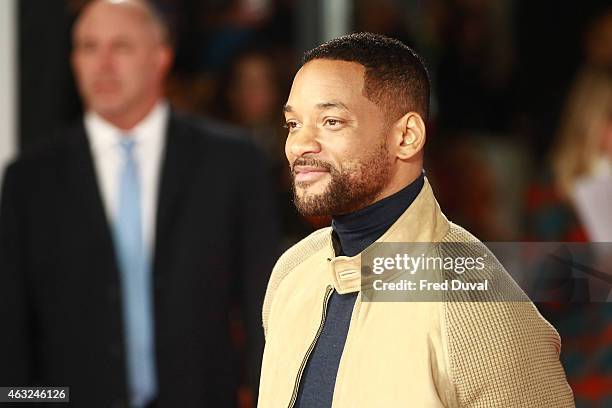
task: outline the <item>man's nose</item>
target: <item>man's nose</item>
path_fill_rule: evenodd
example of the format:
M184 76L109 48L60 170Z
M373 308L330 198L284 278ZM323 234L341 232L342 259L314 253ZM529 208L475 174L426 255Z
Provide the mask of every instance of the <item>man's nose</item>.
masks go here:
M100 50L97 56L97 64L100 71L106 72L113 69L114 64L113 51L107 48L108 49L100 49Z
M287 138L287 151L294 159L307 154L316 154L321 152L321 146L316 137L316 132L315 130L305 126L299 131Z

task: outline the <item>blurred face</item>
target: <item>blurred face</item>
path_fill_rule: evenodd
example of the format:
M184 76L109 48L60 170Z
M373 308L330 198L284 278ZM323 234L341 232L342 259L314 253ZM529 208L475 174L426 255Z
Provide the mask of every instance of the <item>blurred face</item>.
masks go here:
M383 197L392 172L391 157L387 148L387 129L382 110L362 94L364 83L364 67L358 63L327 60L314 60L304 65L296 74L285 109L285 116L288 133L286 144L286 154L293 178L295 205L303 215L340 215L359 210Z
M73 66L79 90L86 106L109 120L142 113L153 106L161 91L162 83L169 64L169 51L162 41L160 31L138 3L129 1L119 2L97 1L86 9L76 24L73 36L74 47L72 57Z
M244 125L256 125L265 123L278 114L278 91L274 79L274 73L269 61L263 56L252 55L247 57L240 61L236 69L235 82L231 84L230 94L230 98L233 108L237 113L238 118Z

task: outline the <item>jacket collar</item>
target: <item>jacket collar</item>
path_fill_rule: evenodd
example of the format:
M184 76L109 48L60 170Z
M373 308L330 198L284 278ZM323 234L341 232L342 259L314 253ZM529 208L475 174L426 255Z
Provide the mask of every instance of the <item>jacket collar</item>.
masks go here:
M438 242L446 235L450 227L449 222L440 209L427 178L425 178L425 183L419 194L410 206L398 219L376 242ZM330 227L328 234L327 243L327 260L328 268L335 290L340 294L344 294L359 291L361 286L361 253L352 257L342 256L335 256L332 239L332 231Z

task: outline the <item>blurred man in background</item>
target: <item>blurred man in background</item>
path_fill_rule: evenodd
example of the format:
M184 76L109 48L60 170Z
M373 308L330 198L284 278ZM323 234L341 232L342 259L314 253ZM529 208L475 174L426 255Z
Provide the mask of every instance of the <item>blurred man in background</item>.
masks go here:
M72 63L86 111L83 120L46 144L21 155L6 171L0 214L0 319L7 327L0 339L0 384L4 386L69 386L72 406L101 407L119 406L144 407L234 406L242 372L230 329L236 320L244 320L251 373L258 371L262 340L259 323L259 312L265 284L276 254L277 236L273 205L258 151L217 125L190 120L173 113L163 97L163 84L173 59L166 26L148 2L136 0L95 0L87 5L76 22L73 33Z

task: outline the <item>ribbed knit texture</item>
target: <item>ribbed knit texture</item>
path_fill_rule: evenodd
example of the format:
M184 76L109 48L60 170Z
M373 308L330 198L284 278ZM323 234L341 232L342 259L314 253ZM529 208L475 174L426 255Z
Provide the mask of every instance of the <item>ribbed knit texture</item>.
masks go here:
M449 234L444 239L445 256L460 257L473 257L488 253L489 259L484 270L470 272L470 280L479 281L489 279L494 286L492 291L448 291L445 304L445 322L449 357L451 365L451 377L455 385L459 406L468 406L472 408L486 408L495 406L522 407L563 407L574 406L572 398L568 396L563 369L557 362L561 345L559 337L546 320L541 317L535 307L485 246L464 229L451 223ZM449 244L454 242L468 242L471 244ZM491 371L497 373L495 377L490 376ZM510 299L518 301L501 301Z

